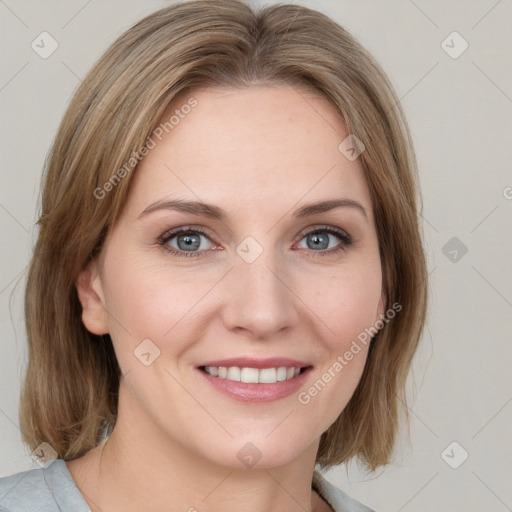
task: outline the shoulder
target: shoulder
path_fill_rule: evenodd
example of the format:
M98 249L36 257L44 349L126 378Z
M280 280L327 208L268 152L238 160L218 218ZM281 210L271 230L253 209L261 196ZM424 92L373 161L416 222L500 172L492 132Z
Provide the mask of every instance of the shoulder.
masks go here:
M69 472L63 459L57 459L45 468L32 469L9 476L0 478L0 512L57 512L63 510L72 510L78 512L90 512L90 509L76 486Z
M352 498L346 494L323 477L321 473L317 470L315 470L313 476L313 485L322 497L328 502L335 512L374 512L373 510Z
M0 512L13 512L34 510L47 511L57 510L56 506L49 489L45 482L43 469L33 469L6 477L0 478Z

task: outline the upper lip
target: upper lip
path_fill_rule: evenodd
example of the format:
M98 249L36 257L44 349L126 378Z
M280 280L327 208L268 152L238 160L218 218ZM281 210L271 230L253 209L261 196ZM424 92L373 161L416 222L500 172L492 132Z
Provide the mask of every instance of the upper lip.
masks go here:
M248 367L260 369L265 368L284 367L291 368L289 367L300 368L311 366L311 364L307 362L289 358L281 357L274 357L262 359L247 357L240 357L238 358L233 358L213 360L202 363L196 366L199 368L206 366L221 367Z

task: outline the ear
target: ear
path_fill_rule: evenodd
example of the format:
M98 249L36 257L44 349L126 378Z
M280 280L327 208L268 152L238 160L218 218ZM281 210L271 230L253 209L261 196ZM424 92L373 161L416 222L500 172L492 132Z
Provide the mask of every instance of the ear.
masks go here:
M108 317L105 305L104 295L96 259L80 272L76 284L79 299L82 306L82 321L87 330L94 334L99 335L107 334L109 332L108 323Z

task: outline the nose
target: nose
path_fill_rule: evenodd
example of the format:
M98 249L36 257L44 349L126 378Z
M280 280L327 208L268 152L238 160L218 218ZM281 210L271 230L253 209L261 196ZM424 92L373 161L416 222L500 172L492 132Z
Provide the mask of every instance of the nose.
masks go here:
M226 329L240 333L246 333L255 339L262 340L269 339L295 326L300 318L299 309L301 302L294 291L293 281L290 273L272 256L271 251L265 251L251 264L238 257L233 269L224 283L223 295L226 299L222 306L222 320Z

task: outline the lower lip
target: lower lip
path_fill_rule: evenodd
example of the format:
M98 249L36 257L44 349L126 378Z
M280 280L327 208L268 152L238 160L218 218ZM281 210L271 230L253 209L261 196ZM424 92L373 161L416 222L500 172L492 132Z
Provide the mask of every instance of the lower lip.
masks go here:
M296 377L289 380L268 384L245 383L212 376L199 368L198 370L208 382L212 386L219 391L232 398L238 401L245 402L270 402L284 398L298 391L304 383L312 367L308 367Z

